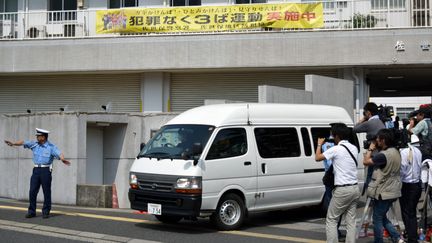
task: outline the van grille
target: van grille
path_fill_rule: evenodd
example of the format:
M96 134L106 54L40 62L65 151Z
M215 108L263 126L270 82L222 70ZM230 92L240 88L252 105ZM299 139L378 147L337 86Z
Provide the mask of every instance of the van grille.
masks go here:
M173 183L156 181L138 180L138 184L140 189L145 190L155 191L164 192L172 192L173 190Z
M141 190L159 192L174 192L174 186L179 176L165 175L143 174L137 174L138 184L138 185Z

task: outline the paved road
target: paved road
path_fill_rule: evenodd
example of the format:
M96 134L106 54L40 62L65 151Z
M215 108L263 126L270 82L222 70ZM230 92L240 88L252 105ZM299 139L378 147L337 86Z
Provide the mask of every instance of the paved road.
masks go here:
M303 208L294 210L255 214L251 215L242 228L237 231L217 231L205 218L197 221L183 221L174 225L161 224L150 215L137 214L131 210L107 209L99 209L53 205L52 217L43 220L39 212L38 217L27 219L23 218L28 206L27 202L20 202L7 199L0 199L0 233L2 242L132 242L236 242L245 242L249 243L256 242L305 242L318 243L325 242L325 220L317 211L311 208ZM362 238L359 242L371 242L373 238Z

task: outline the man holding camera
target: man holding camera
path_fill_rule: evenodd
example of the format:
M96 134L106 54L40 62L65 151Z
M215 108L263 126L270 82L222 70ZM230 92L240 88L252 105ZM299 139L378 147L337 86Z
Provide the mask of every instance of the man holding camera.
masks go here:
M363 118L353 127L353 132L358 133L366 133L366 139L364 142L364 149L368 149L371 142L373 142L378 131L385 128L384 123L380 119L378 115L378 107L374 102L370 102L365 104L363 114ZM362 194L364 193L371 179L372 174L373 170L373 167L368 167L367 175ZM378 152L374 152L373 156L374 155Z
M346 242L354 243L355 241L356 210L357 204L360 194L357 183L358 183L357 174L357 161L358 151L357 147L347 141L351 132L345 124L341 123L334 123L331 128L331 133L334 139L336 146L330 148L323 153L322 154L321 148L325 140L324 138L318 138L315 159L316 161L329 160L333 160L332 164L334 169L334 183L335 187L327 213L326 222L326 230L327 242L338 242L337 224L340 217L345 213L346 229L347 229Z
M376 141L371 143L364 157L364 161L363 162L365 166L373 166L374 169L371 182L368 187L367 191L367 195L374 200L373 222L374 226L374 242L379 243L383 243L383 227L389 232L393 242L404 242L402 241L399 233L388 219L386 215L392 205L401 195L401 191L402 185L400 172L401 170L401 157L399 152L395 147L396 143L392 131L388 129L382 129L377 134ZM380 151L376 155L372 155L375 150Z
M416 126L415 123L414 117L410 118L410 125L408 129L409 133L417 135L419 139L420 143L420 149L422 153L422 159L423 161L427 159L432 159L432 125L430 120L431 116L431 104L420 105L420 109L416 111L411 115L415 116L418 122Z

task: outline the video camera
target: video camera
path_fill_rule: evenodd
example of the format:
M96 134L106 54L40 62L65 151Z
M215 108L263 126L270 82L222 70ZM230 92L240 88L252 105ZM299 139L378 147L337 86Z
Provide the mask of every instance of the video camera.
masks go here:
M385 106L381 105L379 106L378 107L378 115L379 117L384 123L388 121L390 121L393 119L391 118L394 114L394 111L393 106Z

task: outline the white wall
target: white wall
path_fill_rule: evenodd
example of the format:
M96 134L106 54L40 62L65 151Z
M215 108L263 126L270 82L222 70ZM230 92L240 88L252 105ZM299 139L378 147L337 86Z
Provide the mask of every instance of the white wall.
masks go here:
M305 75L305 90L312 93L312 104L318 104L333 105L343 107L349 114L353 116L354 112L354 83L350 80L333 78L317 75Z
M258 103L280 103L303 104L312 104L312 93L304 90L300 90L296 89L279 87L275 86L263 85L258 87Z
M76 190L77 184L86 184L86 162L87 152L86 144L87 124L98 121L103 122L128 124L120 125L118 129L114 129L110 132L105 133L111 145L104 144L108 151L115 152L113 155L106 152L105 157L111 159L107 162L107 166L116 159L115 165L110 167L111 171L105 173L110 176L109 180L114 181L117 187L119 206L123 208L129 208L127 193L129 188L128 179L130 167L139 151L140 142L147 142L150 138L151 129L156 130L175 116L175 113L145 114L141 113L121 114L112 114L99 112L93 113L64 112L64 113L53 112L47 113L5 115L0 116L0 138L9 140L34 139L35 127L40 127L51 131L49 140L58 146L68 160L72 162L71 166L67 166L56 160L54 166L52 188L52 199L53 203L76 205ZM32 155L31 151L22 147L10 147L1 141L0 146L0 191L0 197L4 197L23 200L28 200L29 183L33 168ZM43 194L39 192L38 201L43 200ZM113 159L108 156L118 156Z

